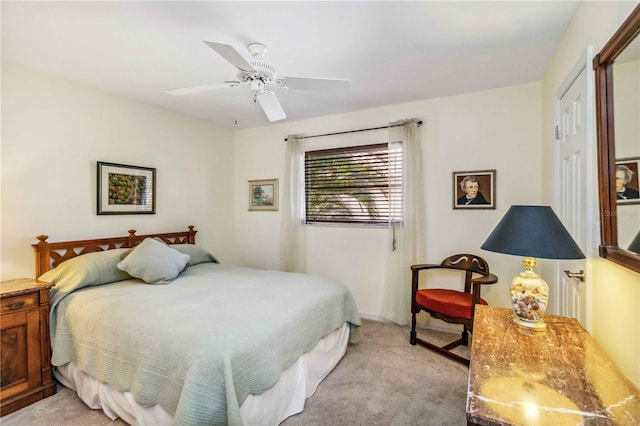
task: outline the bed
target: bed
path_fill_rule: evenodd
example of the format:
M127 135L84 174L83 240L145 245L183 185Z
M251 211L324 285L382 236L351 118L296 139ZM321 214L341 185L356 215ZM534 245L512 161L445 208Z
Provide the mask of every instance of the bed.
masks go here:
M81 399L92 408L101 408L112 419L119 417L130 424L177 425L213 424L262 425L277 424L286 418L303 410L305 401L344 356L348 343L358 343L360 320L353 297L345 285L313 275L221 265L213 255L196 244L194 226L185 231L137 236L134 229L125 237L58 242L48 242L48 236L41 235L33 246L36 258L36 277L54 284L51 294L50 325L54 374L62 384L76 391Z

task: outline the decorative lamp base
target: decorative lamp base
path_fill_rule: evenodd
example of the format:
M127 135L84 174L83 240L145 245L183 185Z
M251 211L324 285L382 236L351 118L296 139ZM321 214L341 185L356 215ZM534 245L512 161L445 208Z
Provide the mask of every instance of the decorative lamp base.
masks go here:
M534 332L541 332L547 330L547 325L542 318L535 320L527 320L520 318L516 313L512 320L514 324L521 328Z
M547 283L536 274L533 270L537 263L536 258L525 257L522 262L527 270L522 272L512 280L510 291L512 303L515 315L513 321L520 327L534 331L541 331L547 329L543 319L548 303L548 295L549 291Z

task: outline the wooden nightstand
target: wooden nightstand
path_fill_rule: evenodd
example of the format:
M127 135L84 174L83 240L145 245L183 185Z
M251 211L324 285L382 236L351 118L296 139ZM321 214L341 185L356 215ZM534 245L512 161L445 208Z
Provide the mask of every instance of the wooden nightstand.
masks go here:
M0 282L0 331L1 335L0 350L0 373L1 377L0 400L0 416L8 414L44 398L56 393L56 385L52 378L50 337L49 332L49 295L51 284L33 279L18 279Z

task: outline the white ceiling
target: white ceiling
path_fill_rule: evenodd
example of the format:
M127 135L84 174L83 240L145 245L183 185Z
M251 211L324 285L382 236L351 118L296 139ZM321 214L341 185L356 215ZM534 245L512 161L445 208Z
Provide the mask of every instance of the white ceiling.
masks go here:
M243 129L270 124L248 90L244 86L176 97L165 93L165 89L222 82L236 78L236 69L201 41L208 40L232 45L248 59L246 45L253 42L265 43L269 49L266 57L282 75L301 77L343 78L351 80L351 88L342 94L275 89L289 120L297 120L487 89L540 80L577 7L576 1L495 1L330 2L326 1L263 2L21 2L1 1L2 58L57 74L76 81L200 118L230 129Z

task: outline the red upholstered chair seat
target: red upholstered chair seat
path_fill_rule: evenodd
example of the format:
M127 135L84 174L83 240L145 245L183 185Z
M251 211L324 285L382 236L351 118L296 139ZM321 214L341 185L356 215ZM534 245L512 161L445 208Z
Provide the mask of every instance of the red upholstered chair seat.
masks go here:
M471 319L472 294L455 290L443 289L425 289L418 290L415 297L415 301L426 309L436 311L448 316L453 317ZM479 303L485 305L489 305L484 299L480 298Z

